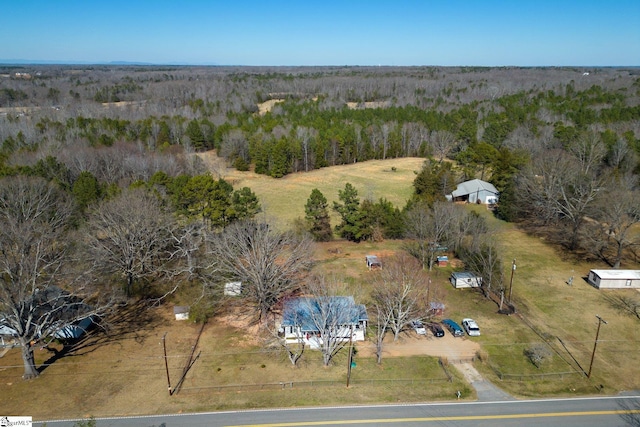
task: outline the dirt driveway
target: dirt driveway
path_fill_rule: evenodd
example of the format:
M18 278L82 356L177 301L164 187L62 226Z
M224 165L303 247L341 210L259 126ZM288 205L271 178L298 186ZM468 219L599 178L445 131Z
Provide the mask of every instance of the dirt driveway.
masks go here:
M420 336L412 331L404 333L395 343L392 339L386 340L383 349L383 357L398 357L407 356L426 355L445 358L450 362L463 361L467 361L473 358L480 349L480 345L467 337L459 337L455 338L447 332L444 337L437 338L428 332L426 336ZM375 354L375 347L369 342L365 345L358 345L358 351L362 354Z

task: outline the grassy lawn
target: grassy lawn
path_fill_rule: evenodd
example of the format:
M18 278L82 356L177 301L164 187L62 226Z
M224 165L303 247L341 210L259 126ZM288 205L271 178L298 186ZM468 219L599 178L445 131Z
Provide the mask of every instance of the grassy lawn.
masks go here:
M0 382L3 386L0 413L32 415L36 419L198 411L219 409L452 400L459 389L467 399L476 396L455 369L448 369L454 380L450 382L435 358L424 356L385 358L379 367L374 358L357 355L349 389L346 385L346 356L340 353L331 367L322 367L319 352L306 351L299 367L293 368L282 351L266 351L255 333L222 318L212 319L205 328L196 352L199 356L177 394L169 396L161 341L165 333L172 386L177 384L201 325L172 320L172 305L133 312L132 321L116 325L108 334L98 334L72 353L56 360L37 379L26 382L21 380L22 368L19 349L13 349L0 359ZM609 300L615 295L637 296L637 290L599 291L583 281L590 269L607 266L569 258L537 237L529 236L511 224L498 221L482 206L467 206L486 216L502 246L505 277L508 282L512 258L518 264L513 281L513 298L519 314L508 316L497 314L498 307L475 290L455 289L447 282L452 266L432 270L432 296L446 304L446 316L459 322L464 316L477 319L483 335L473 339L481 344L481 359L475 367L487 378L515 396L572 395L640 389L640 343L639 320L617 311ZM323 169L306 174L295 174L279 180L247 173L235 173L227 178L237 186L249 186L259 196L268 217L285 226L304 214L304 205L313 187L320 189L331 204L347 181L353 183L362 198L386 198L401 208L410 194L415 171L420 169L423 159L396 159ZM317 269L341 279L358 301L366 301L373 272L366 270L364 256L373 253L383 260L402 248L400 241L354 243L337 241L316 246ZM596 314L609 322L602 327L591 379L579 375L535 377L539 374L555 374L588 370L597 324ZM537 369L523 352L538 343L548 343L554 354ZM45 349L35 351L38 365L55 356ZM565 284L569 276L574 276L573 287Z

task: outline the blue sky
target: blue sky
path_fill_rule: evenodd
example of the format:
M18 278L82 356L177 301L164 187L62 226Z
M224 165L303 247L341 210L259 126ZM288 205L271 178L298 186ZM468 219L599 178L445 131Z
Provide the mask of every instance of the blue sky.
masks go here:
M640 0L536 0L409 0L387 1L334 0L312 1L124 0L3 0L0 9L0 59L81 62L129 61L168 64L267 65L364 65L591 66L640 65Z

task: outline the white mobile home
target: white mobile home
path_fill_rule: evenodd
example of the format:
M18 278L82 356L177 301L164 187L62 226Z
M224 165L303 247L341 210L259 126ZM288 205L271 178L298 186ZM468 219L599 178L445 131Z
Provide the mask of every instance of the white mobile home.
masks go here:
M587 279L588 283L597 288L602 289L607 289L640 288L640 270L614 270L616 269L604 270L594 269L590 271Z
M453 272L450 277L450 281L454 288L467 288L480 287L482 283L482 277L470 272Z

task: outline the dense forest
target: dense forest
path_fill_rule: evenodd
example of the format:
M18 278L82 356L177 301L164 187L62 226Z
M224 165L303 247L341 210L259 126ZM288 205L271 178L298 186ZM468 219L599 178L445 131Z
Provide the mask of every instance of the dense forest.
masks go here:
M181 282L200 288L201 316L209 316L220 302L220 284L239 279L247 286L246 297L257 319L263 320L280 300L296 290L311 264L309 240L331 240L334 235L352 241L406 238L405 249L429 269L439 248L446 245L484 278L485 293L504 291L503 268L495 241L482 218L443 200L460 182L474 177L492 182L501 194L495 214L545 236L573 253L602 260L614 267L638 260L640 209L640 69L588 68L303 67L295 68L105 66L0 66L0 253L0 301L4 320L20 333L27 378L37 376L31 342L55 330L61 319L44 321L36 326L28 319L43 312L42 290L59 284L92 301L92 307L113 307L116 288L125 294L161 297L171 294ZM424 165L414 181L414 195L405 206L393 206L385 199L360 201L356 189L347 182L332 208L319 191L313 191L305 207L306 219L281 232L253 220L262 207L250 188L237 188L206 169L194 152L214 150L229 166L279 178L291 173L376 159L425 157ZM71 315L88 316L87 310L64 292L54 293ZM340 216L341 224L329 224L329 208Z
M138 180L147 181L159 170L171 177L204 172L190 152L214 149L234 167L276 177L323 167L376 159L415 156L456 161L456 181L476 177L491 181L503 194L500 214L507 219L534 217L548 221L574 214L562 211L554 213L549 204L534 202L535 197L556 197L536 191L527 176L543 176L542 169L558 167L547 163L566 162L585 173L593 188L630 186L639 172L640 136L640 70L633 68L571 68L315 67L273 68L229 67L5 66L0 69L0 175L10 175L52 160L64 166L69 174L64 179L70 186L82 172L91 173L100 183L126 185ZM260 111L259 106L271 100L271 109Z

